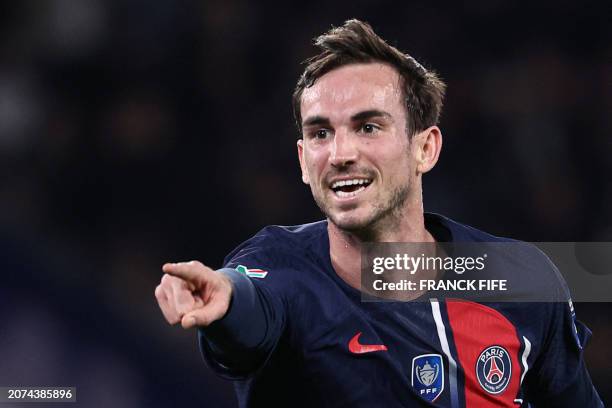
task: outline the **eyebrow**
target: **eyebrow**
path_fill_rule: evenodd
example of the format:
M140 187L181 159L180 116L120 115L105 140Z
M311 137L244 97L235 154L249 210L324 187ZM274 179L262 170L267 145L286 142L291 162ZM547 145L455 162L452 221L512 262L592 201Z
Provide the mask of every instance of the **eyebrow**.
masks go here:
M351 119L352 122L358 122L377 117L382 117L392 119L392 115L387 112L378 110L367 110L358 113L352 116ZM329 118L319 115L315 115L304 120L302 126L304 127L325 125L323 126L329 126L330 122Z
M351 121L355 122L360 121L364 121L364 120L376 117L383 117L385 118L392 119L392 115L387 112L378 110L365 110L367 111L363 111L356 114L351 117Z
M319 125L324 125L328 126L330 123L329 118L323 116L317 115L315 116L310 117L303 121L302 126L305 127Z

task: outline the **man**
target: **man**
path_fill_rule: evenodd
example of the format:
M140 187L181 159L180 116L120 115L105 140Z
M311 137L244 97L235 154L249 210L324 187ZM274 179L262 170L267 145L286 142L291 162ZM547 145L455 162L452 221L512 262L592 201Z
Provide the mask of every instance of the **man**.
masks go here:
M201 349L207 364L219 374L234 381L240 406L313 406L406 407L417 406L472 407L495 406L552 406L593 407L602 405L582 361L582 349L590 332L576 321L568 303L530 304L487 304L432 300L424 302L362 302L360 271L362 250L366 242L494 242L502 240L441 216L423 213L422 178L437 162L443 140L438 123L445 87L437 76L380 39L365 22L351 20L316 39L321 53L310 60L294 91L294 110L302 138L296 143L303 178L327 220L295 227L266 227L227 256L223 269L215 271L196 261L163 265L164 276L155 293L163 314L171 325L180 322L184 328L197 327Z

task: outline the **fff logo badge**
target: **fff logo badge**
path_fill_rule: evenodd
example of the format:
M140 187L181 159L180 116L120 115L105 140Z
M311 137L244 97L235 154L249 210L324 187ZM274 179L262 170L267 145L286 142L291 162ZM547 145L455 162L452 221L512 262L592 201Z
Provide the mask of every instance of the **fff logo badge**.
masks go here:
M423 354L412 359L412 371L411 380L412 386L418 395L429 402L435 401L440 395L444 388L444 369L442 356L439 354Z

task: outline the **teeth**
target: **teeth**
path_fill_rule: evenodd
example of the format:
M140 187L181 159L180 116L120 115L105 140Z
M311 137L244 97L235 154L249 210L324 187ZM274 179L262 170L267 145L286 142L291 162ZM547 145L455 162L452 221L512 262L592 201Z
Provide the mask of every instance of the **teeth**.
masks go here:
M365 190L365 187L361 187L356 190L352 192L344 192L340 190L336 191L335 192L336 195L342 198L351 197L356 195L362 191Z
M333 189L344 186L357 185L361 185L372 182L368 179L352 179L350 180L343 180L334 182L331 187Z

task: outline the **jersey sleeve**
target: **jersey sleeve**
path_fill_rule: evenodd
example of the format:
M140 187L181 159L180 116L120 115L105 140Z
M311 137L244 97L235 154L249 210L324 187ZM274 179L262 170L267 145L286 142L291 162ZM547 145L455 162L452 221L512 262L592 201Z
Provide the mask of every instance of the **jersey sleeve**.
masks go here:
M528 387L529 401L537 407L583 407L587 408L604 406L598 394L593 385L584 361L583 351L592 335L591 331L577 319L567 286L556 267L551 263L554 272L558 280L559 289L566 301L552 302L546 304L550 318L541 354L536 361L529 376Z
M289 257L284 255L283 249L265 236L259 234L235 250L226 257L223 268L218 271L225 274L232 282L233 289L232 298L227 314L220 320L207 327L198 329L198 341L202 355L208 366L220 376L231 379L246 379L263 367L275 348L284 330L287 312L287 293L283 276L287 274L287 261Z

